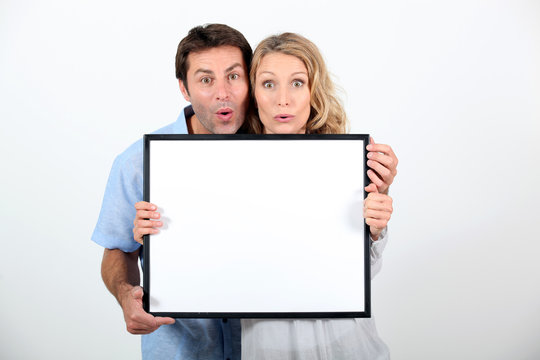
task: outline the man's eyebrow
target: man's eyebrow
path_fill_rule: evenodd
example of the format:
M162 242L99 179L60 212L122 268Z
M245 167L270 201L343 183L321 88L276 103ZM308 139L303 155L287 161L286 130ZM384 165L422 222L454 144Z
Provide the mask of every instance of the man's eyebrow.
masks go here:
M225 72L229 72L236 68L237 67L242 67L242 64L240 63L235 63L229 67L225 70Z
M195 71L194 75L198 75L196 74L201 73L212 75L215 73L213 71L208 69L200 68Z

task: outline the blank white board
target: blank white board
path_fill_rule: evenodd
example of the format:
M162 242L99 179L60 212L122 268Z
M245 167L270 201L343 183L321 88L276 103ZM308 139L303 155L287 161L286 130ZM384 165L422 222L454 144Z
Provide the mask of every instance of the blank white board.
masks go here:
M145 200L157 205L165 224L160 233L146 238L144 248L144 268L145 310L156 315L185 317L370 317L369 255L367 231L362 214L366 180L366 155L367 135L145 135Z

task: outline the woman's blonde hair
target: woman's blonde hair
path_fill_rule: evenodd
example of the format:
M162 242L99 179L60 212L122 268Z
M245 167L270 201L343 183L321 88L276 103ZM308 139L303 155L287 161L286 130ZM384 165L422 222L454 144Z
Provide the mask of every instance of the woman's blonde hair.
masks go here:
M319 50L312 42L300 35L293 33L283 33L279 35L271 36L261 41L254 51L250 73L251 93L253 104L255 104L255 97L256 73L264 56L271 53L280 53L294 56L301 60L307 68L309 81L311 111L306 126L306 134L339 134L348 132L348 123L346 115L340 100L336 96L335 87L326 68L325 63ZM263 133L263 126L257 112L256 106L250 106L250 111L247 118L247 132L258 134Z

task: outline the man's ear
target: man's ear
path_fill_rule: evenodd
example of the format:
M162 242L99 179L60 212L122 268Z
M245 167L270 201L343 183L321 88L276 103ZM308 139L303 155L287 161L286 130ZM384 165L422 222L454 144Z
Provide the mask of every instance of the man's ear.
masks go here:
M187 89L184 85L183 81L179 79L179 84L180 90L183 96L186 101L191 102L189 93Z

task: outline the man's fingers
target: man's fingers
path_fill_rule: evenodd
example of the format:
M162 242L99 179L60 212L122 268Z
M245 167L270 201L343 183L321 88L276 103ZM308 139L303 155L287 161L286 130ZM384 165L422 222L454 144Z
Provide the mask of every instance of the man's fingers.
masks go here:
M141 309L144 315L140 314L135 315L127 319L126 326L128 331L133 334L147 334L152 332L156 330L159 326L155 319L152 315L146 313Z
M380 187L384 185L384 181L378 176L379 175L372 170L370 168L367 172L368 177L371 181L374 184L378 187Z
M377 152L369 152L367 155L368 159L379 163L391 170L395 169L396 165L396 159L395 159L390 156Z
M138 237L141 237L145 235L157 234L160 231L157 229L149 227L143 228L142 228L137 227L133 229L134 235Z
M160 227L164 224L160 221L148 220L140 220L140 219L136 221L135 226L138 228L149 228Z
M156 219L160 218L160 213L158 212L142 210L137 210L136 215L136 220L143 219Z
M133 237L135 241L142 245L144 245L143 236L146 235L154 235L159 233L159 230L155 228L151 227L139 227L137 226L133 228L133 232L134 236Z
M372 160L367 160L367 165L375 171L376 171L379 176L384 179L385 179L391 176L391 174L390 170L380 163Z
M371 152L376 152L383 153L387 155L397 159L397 158L391 147L391 146L384 144L378 144L372 143L368 145L367 144L366 149Z
M175 323L175 319L168 317L155 317L156 321L158 325L158 326L165 325L170 325Z
M134 229L133 227L134 240L142 245L143 245L143 235L150 235L159 233L159 230L155 227L160 227L164 224L160 221L141 219L140 215L146 215L143 213L149 213L142 210L138 210L137 215L134 221ZM159 218L159 213L149 212L152 214L145 214L150 215L157 214Z
M134 234L133 239L138 243L142 245L144 245L144 241L143 239L144 235L156 234L159 231L151 228L147 230L132 229Z
M165 325L169 325L175 323L175 319L168 317L155 317L145 312L141 308L141 310L128 319L127 326L128 331L133 334L147 334L157 330L160 326Z
M152 211L157 210L157 206L151 203L144 201L140 201L135 204L135 209L138 210L147 210Z
M133 334L147 334L152 332L163 325L174 323L174 319L166 317L155 317L145 312L142 308L143 289L139 286L135 286L131 291L131 299L128 299L129 303L124 304L125 312L126 327L129 332Z
M376 179L371 180L378 185L380 192L384 192L385 188L389 187L393 183L394 176L391 171L379 163L371 160L368 160L367 164L375 171L377 176L383 181L380 185ZM375 176L371 173L371 178L368 170L368 176L370 179Z

